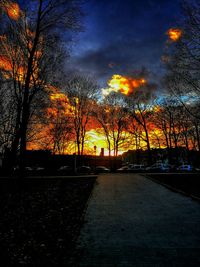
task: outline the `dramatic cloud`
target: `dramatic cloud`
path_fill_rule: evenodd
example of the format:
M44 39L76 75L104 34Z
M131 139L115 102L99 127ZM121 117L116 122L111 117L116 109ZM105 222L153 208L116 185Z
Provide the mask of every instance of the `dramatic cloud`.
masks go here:
M147 39L146 42L138 40L129 40L125 41L122 41L114 44L110 44L106 47L100 47L99 49L87 51L86 53L77 57L71 59L70 67L86 73L91 74L95 76L100 80L107 80L107 78L116 73L120 73L125 75L136 71L144 66L151 69L153 73L158 71L156 70L159 69L161 53L162 48L160 43L154 44L149 42L149 48L151 51L151 53L148 52L145 47L145 43L149 41Z
M105 97L109 95L110 93L115 92L119 92L122 94L126 95L130 95L134 93L135 91L136 90L147 84L147 81L143 78L139 78L141 79L131 77L123 76L115 74L115 75L111 76L113 77L109 80L108 85L110 87L103 89L102 88L102 93Z
M169 1L161 0L138 0L134 1L130 0L116 0L106 1L88 0L85 9L86 16L85 27L85 32L81 33L72 51L71 59L67 66L68 69L77 71L96 76L99 81L105 85L107 81L113 74L118 73L122 75L128 75L132 72L139 69L144 66L154 73L156 78L160 75L161 69L161 58L165 44L167 39L166 32L169 28L173 27L179 14L179 7L178 0Z

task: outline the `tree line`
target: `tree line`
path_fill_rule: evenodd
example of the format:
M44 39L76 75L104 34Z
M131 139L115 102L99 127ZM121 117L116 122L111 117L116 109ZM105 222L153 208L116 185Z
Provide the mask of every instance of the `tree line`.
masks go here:
M28 143L37 143L36 148L50 149L55 153L63 154L70 147L72 139L76 145L78 155L85 154L85 145L87 141L87 132L92 127L104 137L110 155L118 156L120 148L126 149L147 149L149 163L152 163L152 148L166 148L168 152L168 160L172 162L172 150L176 149L178 158L178 147L184 147L187 152L187 160L190 161L190 150L200 151L200 122L199 107L200 85L199 73L200 37L200 4L196 1L183 3L184 18L179 25L183 33L179 41L166 51L165 62L166 73L163 79L162 84L168 94L160 100L153 94L152 85L145 85L128 96L119 93L113 92L104 98L100 97L100 90L97 83L93 78L78 74L74 74L69 77L64 71L64 65L68 56L66 43L71 33L81 30L81 1L70 0L66 1L41 0L37 1L29 1L28 5L20 1L19 16L13 18L8 11L9 7L9 0L0 5L4 13L1 17L0 50L0 153L6 157L10 167L19 164L22 171Z

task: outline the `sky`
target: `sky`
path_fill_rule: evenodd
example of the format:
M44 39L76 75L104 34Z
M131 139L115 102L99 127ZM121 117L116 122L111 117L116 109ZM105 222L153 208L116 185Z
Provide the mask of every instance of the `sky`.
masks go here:
M84 74L92 76L96 79L102 87L106 86L107 82L113 74L128 75L139 72L144 66L150 73L150 79L158 81L163 73L163 64L160 59L166 49L167 36L166 31L172 27L176 27L180 17L180 0L91 0L87 0L84 6L85 16L83 20L84 31L78 34L75 38L71 53L71 57L67 63L67 69L75 70Z

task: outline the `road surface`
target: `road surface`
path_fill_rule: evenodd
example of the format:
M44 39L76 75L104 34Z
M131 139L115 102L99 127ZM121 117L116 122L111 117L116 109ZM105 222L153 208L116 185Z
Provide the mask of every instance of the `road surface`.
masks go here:
M82 228L75 257L79 254L79 266L86 266L90 267L97 266L107 267L164 266L200 266L200 203L178 193L173 192L162 186L138 174L105 174L98 177L97 182L92 195L89 201L85 217L86 222Z

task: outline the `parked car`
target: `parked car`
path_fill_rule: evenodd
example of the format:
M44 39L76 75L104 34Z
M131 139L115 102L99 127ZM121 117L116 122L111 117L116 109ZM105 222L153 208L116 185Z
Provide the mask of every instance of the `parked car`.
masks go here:
M106 168L108 167L102 166L97 166L95 169L95 173L106 173L110 172L110 169Z
M128 171L133 172L142 172L146 170L145 166L141 164L130 164L128 170Z
M129 168L129 166L124 166L118 169L117 168L117 172L128 172Z
M37 171L44 171L46 169L42 167L35 167L34 170Z
M45 174L45 168L43 167L38 166L34 168L34 173L37 175L41 175Z
M26 167L25 170L27 174L35 176L36 174L36 176L39 175L44 175L45 171L45 168L43 167L38 166L34 166L32 167Z
M194 170L192 166L188 164L182 164L181 166L177 167L177 171L184 172L190 172Z
M77 172L80 173L88 174L91 173L91 168L88 166L81 166L77 168Z
M168 172L170 170L171 166L167 164L161 163L156 163L146 168L146 171L149 172Z
M72 166L62 166L57 170L58 174L63 175L68 175L74 172L74 170Z
M28 172L33 172L34 170L34 168L32 167L27 166L26 168L25 166L25 171Z

